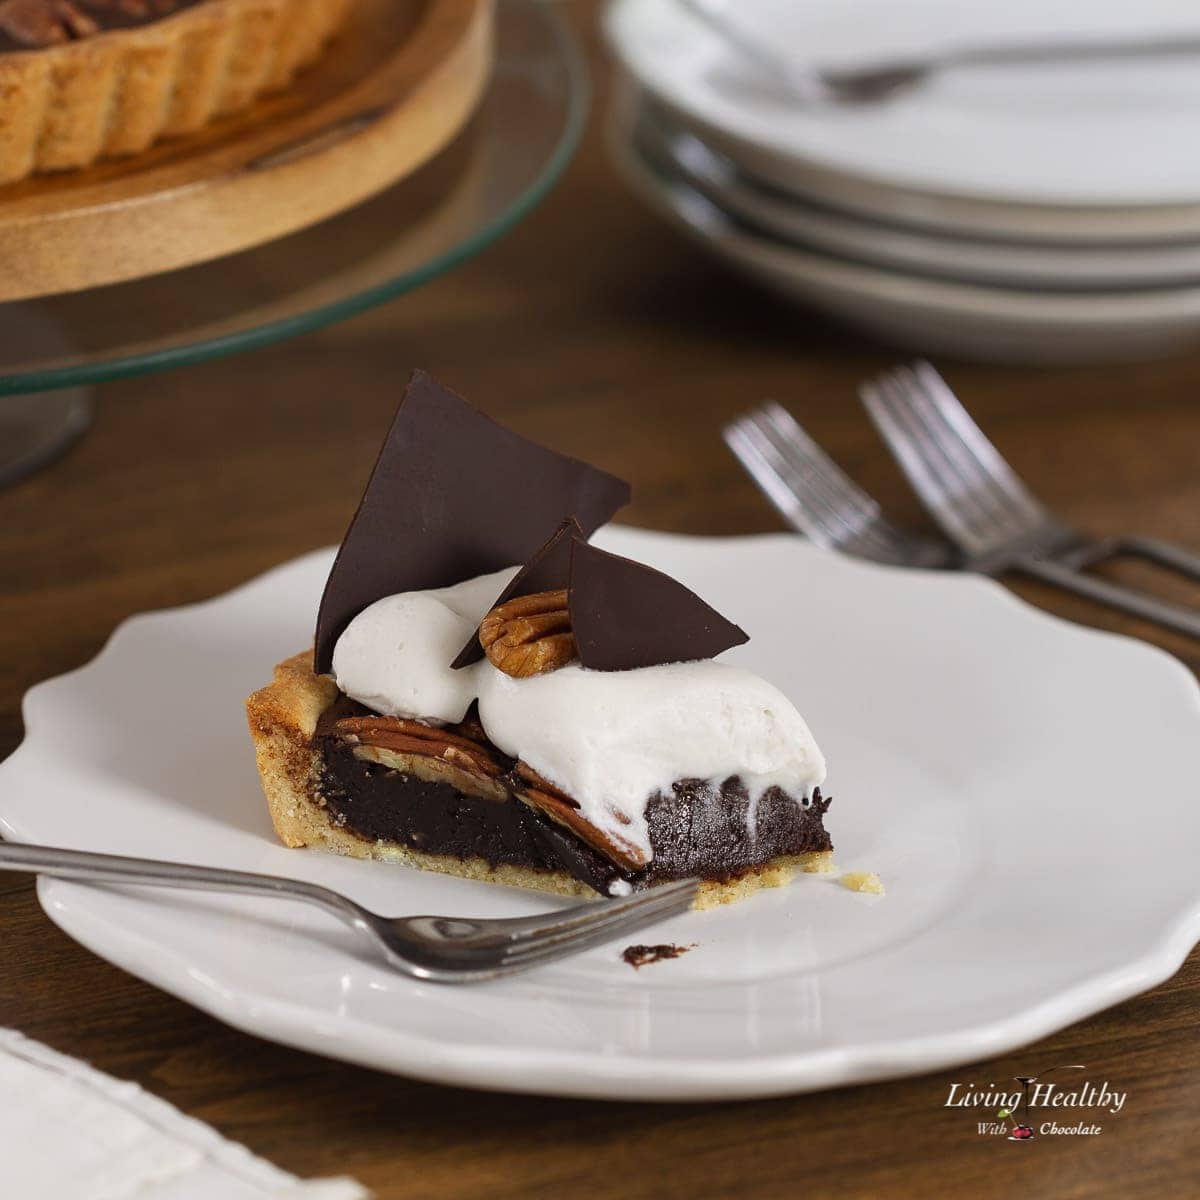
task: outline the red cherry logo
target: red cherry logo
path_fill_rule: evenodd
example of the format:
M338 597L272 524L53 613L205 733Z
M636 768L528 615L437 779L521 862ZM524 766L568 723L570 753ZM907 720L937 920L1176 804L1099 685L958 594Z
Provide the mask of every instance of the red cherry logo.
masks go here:
M1034 1132L1031 1126L1027 1125L1016 1125L1013 1129L1010 1135L1010 1140L1025 1140L1033 1137Z

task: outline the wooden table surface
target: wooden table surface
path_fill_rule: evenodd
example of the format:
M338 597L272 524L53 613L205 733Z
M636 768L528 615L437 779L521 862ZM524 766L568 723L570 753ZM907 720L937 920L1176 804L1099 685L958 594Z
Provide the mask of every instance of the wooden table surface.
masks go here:
M628 522L670 530L736 534L780 527L718 440L722 420L768 395L791 406L835 455L905 521L921 515L853 400L856 381L897 357L811 315L788 310L700 258L635 203L614 178L594 120L582 152L560 187L526 224L477 259L417 293L338 327L247 356L101 387L94 430L68 456L0 496L0 757L20 741L19 697L34 682L87 662L126 615L212 596L279 562L340 537L408 368L423 364L515 428L619 473L635 484ZM920 1078L758 1103L648 1106L479 1094L394 1078L271 1045L232 1030L97 959L64 937L40 912L28 877L0 876L0 1022L138 1083L300 1176L351 1172L384 1198L674 1197L1187 1196L1200 1195L1200 953L1158 989L1002 1059ZM1095 530L1142 531L1200 545L1200 355L1148 365L1047 371L944 364L950 379L1019 469L1069 518ZM1099 1137L1048 1137L1020 1150L976 1134L971 1116L943 1107L950 1081L995 1081L1058 1061L1082 1062L1130 1096ZM1200 668L1200 647L1026 584L1021 594L1070 618L1147 637ZM606 72L596 39L588 32L603 105Z

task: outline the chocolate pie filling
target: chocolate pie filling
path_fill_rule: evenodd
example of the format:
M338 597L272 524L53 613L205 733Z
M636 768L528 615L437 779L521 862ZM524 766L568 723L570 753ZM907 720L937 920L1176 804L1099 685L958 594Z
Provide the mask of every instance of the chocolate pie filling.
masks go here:
M635 887L690 875L726 880L777 857L831 849L831 843L821 820L830 802L816 790L810 802L799 804L779 788L767 789L756 806L753 833L747 820L748 800L745 784L736 776L716 788L700 780L684 780L651 798L646 811L654 857L647 867L634 873L621 868L552 820L515 798L500 800L466 793L445 782L432 782L356 757L353 746L332 732L337 718L365 711L343 698L323 716L317 732L323 765L321 792L336 824L364 838L394 842L421 852L551 871L564 871L599 892L608 893L610 883L623 878ZM505 757L489 747L494 758Z

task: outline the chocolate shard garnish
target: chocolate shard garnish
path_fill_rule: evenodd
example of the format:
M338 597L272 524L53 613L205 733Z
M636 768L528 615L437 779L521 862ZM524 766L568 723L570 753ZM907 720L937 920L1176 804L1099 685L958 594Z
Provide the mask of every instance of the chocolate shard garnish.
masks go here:
M571 549L574 542L584 542L584 534L579 522L572 516L561 522L553 534L524 565L508 586L504 588L490 608L495 609L512 598L566 588L570 580ZM477 629L451 665L457 669L478 661L484 654Z
M731 647L748 641L748 635L678 581L646 565L603 551L580 540L572 543L569 594L569 614L582 666L603 671L625 670L669 663L712 658Z
M315 638L314 671L329 672L335 641L354 617L374 601L395 593L443 587L524 561L539 547L551 525L566 513L574 513L584 536L589 535L629 501L629 485L605 472L541 446L501 426L423 371L413 371L354 517L340 547L322 597Z

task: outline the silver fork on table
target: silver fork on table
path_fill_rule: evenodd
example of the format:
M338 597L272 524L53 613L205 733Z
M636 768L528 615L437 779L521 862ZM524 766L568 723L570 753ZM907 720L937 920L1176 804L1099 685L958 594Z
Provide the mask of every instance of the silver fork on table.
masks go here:
M957 557L947 543L922 538L898 529L884 517L878 503L854 483L821 449L787 411L771 401L735 420L724 428L723 437L730 449L787 522L818 545L890 565L925 567L950 567Z
M260 895L303 901L324 909L355 930L383 961L402 973L428 982L453 983L489 980L525 971L635 932L688 910L697 892L697 879L674 881L622 899L593 901L533 917L481 919L429 915L392 918L373 913L340 893L306 881L215 868L30 845L0 842L0 870L26 871L83 882L145 885Z
M1200 613L1084 572L1085 568L1119 555L1135 555L1200 581L1200 556L1157 539L1136 537L1094 538L1063 523L1038 501L979 428L936 370L928 363L922 362L891 370L860 388L861 400L925 506L963 556L965 569L992 575L1012 569L1180 632L1200 638Z
M889 565L1000 570L1000 564L971 559L969 545L962 554L948 543L922 538L901 530L886 520L877 502L848 478L786 411L772 402L737 419L723 430L725 440L752 478L789 524L818 545ZM1178 547L1149 538L1089 538L1070 530L1069 535L1049 540L1037 551L1050 556L1012 564L1020 570L1184 632L1200 636L1200 619L1188 610L1080 573L1082 569L1115 554L1138 554L1200 579L1200 560Z

